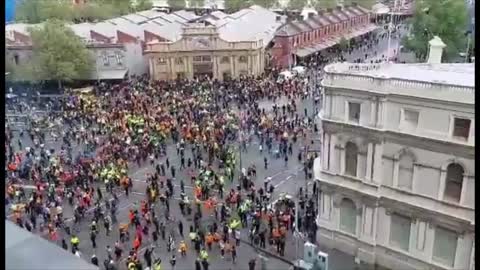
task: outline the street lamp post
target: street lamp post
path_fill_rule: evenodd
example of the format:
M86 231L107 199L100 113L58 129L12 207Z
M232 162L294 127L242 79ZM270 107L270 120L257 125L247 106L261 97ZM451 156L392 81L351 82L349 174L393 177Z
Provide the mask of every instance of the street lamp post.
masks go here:
M468 63L469 59L469 55L470 47L471 36L470 32L467 32L467 46L465 54L465 63Z
M396 12L397 8L397 0L394 0L394 3L393 12L391 11L390 15L390 19L388 29L388 33L387 50L387 57L386 61L389 62L390 58L391 39L391 33L393 24L393 20L394 12Z

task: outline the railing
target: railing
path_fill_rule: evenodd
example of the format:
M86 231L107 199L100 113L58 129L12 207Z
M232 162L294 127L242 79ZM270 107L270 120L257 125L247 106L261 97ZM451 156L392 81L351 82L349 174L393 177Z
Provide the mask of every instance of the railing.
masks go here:
M364 75L342 74L334 73L327 68L323 83L326 86L352 87L360 89L369 89L381 92L392 90L404 89L407 90L422 90L420 89L439 91L452 92L468 94L474 94L475 89L472 87L453 85L440 82L426 82L411 80L405 80L385 77L380 75L376 77ZM380 69L375 65L371 65L369 69ZM362 68L367 68L364 65Z

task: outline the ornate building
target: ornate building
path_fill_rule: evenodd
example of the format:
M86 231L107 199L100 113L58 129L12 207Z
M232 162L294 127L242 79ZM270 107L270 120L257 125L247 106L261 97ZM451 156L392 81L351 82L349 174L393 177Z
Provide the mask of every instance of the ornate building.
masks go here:
M179 78L190 78L205 76L220 79L224 79L228 77L237 77L241 75L257 75L263 72L265 64L265 58L262 41L253 41L229 42L222 39L219 35L216 26L206 26L203 24L191 24L185 27L181 39L175 42L158 42L151 44L147 44L144 52L149 62L149 69L152 79L159 80L165 80Z
M266 64L265 53L274 36L275 32L285 21L284 17L264 8L255 5L231 14L227 14L217 11L192 20L184 24L177 38L166 41L147 42L145 49L145 54L148 59L150 74L153 79L174 79L178 77L193 78L197 76L209 76L213 78L222 79L229 77L237 77L241 75L258 75L263 72Z
M355 255L362 261L395 269L474 269L475 211L475 169L474 64L440 64L442 44L437 38L431 42L429 64L388 64L372 65L341 63L329 65L325 69L323 106L320 116L322 123L322 157L315 159L314 172L320 190L317 223L319 227L319 241L338 249Z

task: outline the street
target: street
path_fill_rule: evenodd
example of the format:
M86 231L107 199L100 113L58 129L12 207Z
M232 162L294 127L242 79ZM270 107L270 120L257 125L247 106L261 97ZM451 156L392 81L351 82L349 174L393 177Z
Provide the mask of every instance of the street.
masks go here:
M286 163L282 157L277 159L265 149L260 151L258 141L256 137L247 145L247 151L239 152L240 147L236 143L237 155L237 161L241 159L242 167L246 168L252 165L256 166L257 174L254 179L256 187L261 187L267 177L271 178L271 183L274 187L273 200L279 198L281 194L288 194L294 197L300 187L311 189L312 179L306 179L302 163L297 157L304 147L308 146L312 149L319 149L320 145L316 135L311 132L304 138L299 138L298 142L293 145L293 152ZM128 198L122 190L116 190L119 200L117 215L118 223L128 223L130 209L138 209L140 201L145 199L147 174L154 174L155 164L166 163L167 157L170 164L175 167L177 172L173 181L174 187L173 198L178 201L180 192L180 180L184 181L187 196L193 197L193 186L190 181L189 168L180 169L180 159L174 144L169 143L167 147L167 155L154 161L154 167L148 161L140 165L129 163L129 175L133 181L133 187ZM244 229L241 233L242 242L237 250L237 261L234 265L229 254L221 259L219 250L217 246L210 253L210 269L218 270L231 269L247 269L249 260L257 257L261 252L268 258L267 269L288 269L291 265L284 260L291 261L303 257L303 239L297 249L293 234L289 232L285 255L282 260L268 244L264 251L260 251L248 244L248 231ZM114 247L115 243L119 238L118 226L114 226L110 236L106 236L103 225L100 221L99 233L96 239L97 248L93 248L90 239L90 225L92 216L88 216L78 224L73 224L73 209L68 204L64 204L63 213L67 223L80 240L79 249L83 258L88 261L94 253L102 263L107 256L107 246ZM182 222L186 234L191 223L191 218L181 215L178 202L172 201L170 208L170 214L174 220L164 220L165 206L158 204L154 206L155 214L165 222L167 234L172 233L178 248L178 242L182 239L178 231L178 222ZM330 253L329 265L331 270L351 269L355 267L354 257L335 250L330 250L318 243L322 251ZM303 100L297 100L297 113L303 117L305 108L309 117L315 118L315 112L320 111L319 107L315 107L313 97L309 97ZM373 53L361 50L345 56L349 61L368 53L373 61L387 52L387 39L379 41L376 57ZM162 259L163 269L172 269L168 264L171 255L167 250L166 241L160 241L154 250L154 257ZM180 258L180 254L175 251L177 255L177 264L175 269L193 269L196 257L194 249L189 249L185 258ZM17 141L21 141L23 149L33 145L32 140L26 135L19 139L18 132L14 132L15 138L13 142L16 151L20 150ZM122 259L118 264L119 269L126 269L125 261L131 248L132 241L126 241L123 247L124 253ZM59 153L61 143L47 135L45 149L53 149ZM239 184L237 180L239 173L237 169L233 182L225 181L225 193ZM152 240L150 235L144 239L139 255L141 257L144 250L152 245ZM73 143L73 157L77 156L83 150L84 146ZM260 107L270 111L274 103L265 100L260 102ZM392 40L390 48L398 48L398 40ZM69 238L62 230L58 245L63 235L68 243ZM186 158L191 156L191 152L188 148L184 150ZM286 103L286 98L276 101L280 106ZM264 157L268 158L268 169L264 168ZM202 219L214 221L212 213L210 216ZM167 176L171 177L170 169L166 169ZM110 196L103 188L104 196ZM191 247L191 242L187 240L187 245ZM46 236L45 232L36 232ZM218 167L215 161L214 168Z

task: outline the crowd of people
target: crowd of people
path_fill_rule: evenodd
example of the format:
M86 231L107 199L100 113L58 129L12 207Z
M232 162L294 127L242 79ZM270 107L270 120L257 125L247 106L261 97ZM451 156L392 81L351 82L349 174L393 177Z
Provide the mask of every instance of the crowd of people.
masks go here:
M316 194L316 184L311 195L300 188L296 193L299 199L298 219L295 223L295 206L285 198L274 202L272 194L276 190L267 178L259 185L256 171L262 168L267 169L270 162L266 156L262 167L255 164L239 165L237 151L247 151L247 145L253 140L258 141L259 151L271 154L271 158L282 158L286 164L294 155L304 165L304 178L310 178L315 154L293 153L292 146L301 140L306 141L310 133L318 131L314 121L315 112L297 111L298 100L310 97L313 91L302 77L278 84L274 73L260 77L244 77L223 82L207 79L165 81L151 81L146 77L135 77L115 85L100 85L89 93L71 93L63 100L61 113L57 112L51 117L63 127L55 132L33 126L15 133L11 127L6 129L7 190L7 203L12 212L9 218L19 226L33 232L42 234L78 256L82 256L80 242L90 241L93 249L97 249L97 237L101 231L116 242L113 247L107 246L107 257L99 258L94 254L90 261L98 266L101 260L105 269L161 269L164 264L176 265L177 256L196 256L195 269L209 269L209 251L219 248L222 257L229 256L235 264L242 233L247 231L252 245L264 248L268 245L274 246L279 255L284 255L286 238L295 227L313 240L316 232L314 199L312 194ZM120 193L128 197L135 185L130 173L145 166L151 166L155 171L146 175L144 198L129 209L128 220L118 220ZM180 187L178 208L188 224L176 218L171 209L175 200L175 184ZM259 101L266 99L274 103L283 97L288 100L287 104L270 109L260 108ZM168 262L163 262L154 252L155 248L164 244L171 255ZM48 137L52 137L60 149L50 149L46 146ZM169 162L174 158L167 154L167 147L176 147L176 162ZM79 232L89 226L89 239L80 239ZM73 216L71 220L63 215L66 207L73 208ZM178 171L186 172L190 179L179 177ZM179 227L175 231L166 229L172 223ZM193 186L192 192L185 190L186 182ZM248 263L250 269L255 269L255 259ZM24 141L33 142L26 148ZM188 227L188 234L183 232Z

